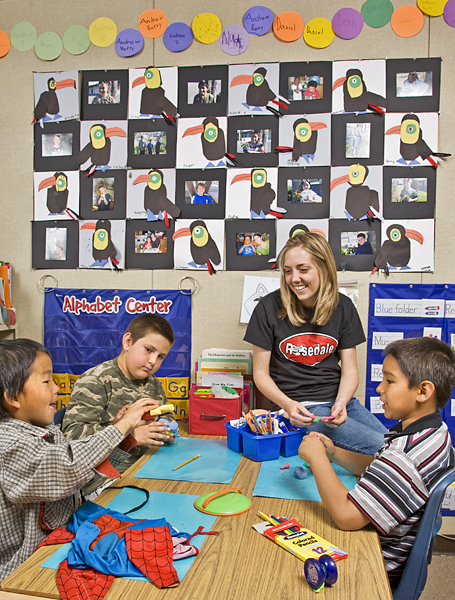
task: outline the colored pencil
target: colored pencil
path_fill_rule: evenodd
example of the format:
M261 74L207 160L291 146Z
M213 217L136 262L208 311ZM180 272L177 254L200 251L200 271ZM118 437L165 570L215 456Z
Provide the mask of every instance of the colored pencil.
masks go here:
M197 455L195 456L181 464L172 469L172 471L174 471L180 468L196 459L200 457L200 455Z

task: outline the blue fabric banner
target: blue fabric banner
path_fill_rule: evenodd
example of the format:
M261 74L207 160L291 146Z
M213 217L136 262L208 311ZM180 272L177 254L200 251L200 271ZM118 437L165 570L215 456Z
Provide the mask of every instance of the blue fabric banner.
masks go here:
M115 357L120 353L122 336L132 319L144 313L159 314L168 320L174 330L175 343L156 375L160 377L189 377L191 369L191 295L186 290L146 290L66 289L58 288L47 288L45 294L44 317L44 343L52 355L54 373L67 373L79 375L94 366Z

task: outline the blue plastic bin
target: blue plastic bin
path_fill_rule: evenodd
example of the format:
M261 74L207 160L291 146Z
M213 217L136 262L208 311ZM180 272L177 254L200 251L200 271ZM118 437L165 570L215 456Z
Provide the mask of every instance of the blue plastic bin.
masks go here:
M297 455L300 444L303 437L307 432L306 428L298 428L286 434L281 433L277 434L263 435L252 432L248 424L243 424L240 428L233 427L230 423L226 423L227 444L230 449L236 452L243 452L244 456L255 461L261 461L274 460L278 458L280 454L285 457ZM279 421L284 423L288 428L292 427L289 421L279 415Z

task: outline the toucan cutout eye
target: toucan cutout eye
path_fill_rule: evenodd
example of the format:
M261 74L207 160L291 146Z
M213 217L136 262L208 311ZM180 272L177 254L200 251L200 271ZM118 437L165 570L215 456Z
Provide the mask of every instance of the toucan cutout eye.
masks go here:
M253 80L256 85L260 85L263 82L264 78L259 74L255 74Z
M360 85L361 81L361 80L359 77L355 76L353 77L351 77L349 81L352 86L353 87L357 87Z
M196 238L200 238L203 236L204 232L203 228L201 227L196 227L193 231L193 233Z
M98 139L101 139L103 135L102 131L99 130L94 132L94 136Z
M393 229L390 234L390 239L395 242L400 241L401 237L401 234L399 230L397 229Z

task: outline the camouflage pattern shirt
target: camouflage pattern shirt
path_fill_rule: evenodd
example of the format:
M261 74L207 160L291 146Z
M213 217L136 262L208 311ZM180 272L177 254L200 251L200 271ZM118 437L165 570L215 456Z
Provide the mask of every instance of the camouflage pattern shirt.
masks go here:
M67 439L81 439L102 430L110 425L121 408L142 398L149 397L162 405L167 403L165 392L159 380L153 375L141 380L129 381L118 366L117 357L90 369L81 375L75 383L62 425L63 432ZM146 450L147 445L133 448L133 454L142 453ZM165 413L159 417L170 421L174 420L173 413Z

